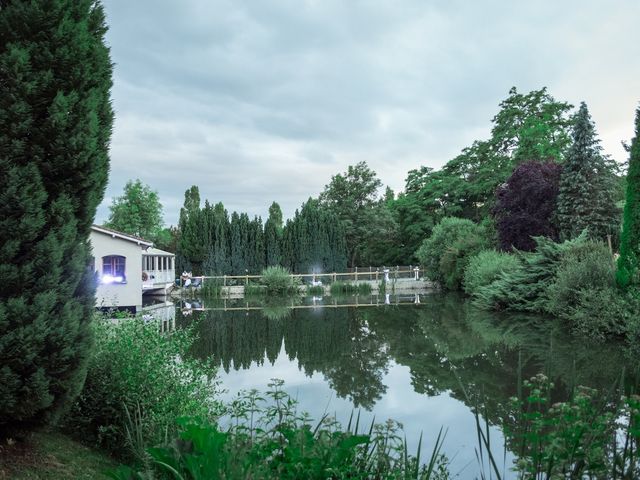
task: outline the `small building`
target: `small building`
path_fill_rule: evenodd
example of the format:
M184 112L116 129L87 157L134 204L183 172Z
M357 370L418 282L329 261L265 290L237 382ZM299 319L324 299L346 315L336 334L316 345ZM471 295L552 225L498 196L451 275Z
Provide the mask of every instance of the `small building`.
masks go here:
M166 294L174 283L175 275L175 259L173 254L153 248L153 243L144 239L107 228L93 225L91 230L90 239L92 247L93 263L97 276L96 306L101 309L114 308L138 312L142 309L143 301L143 293L151 294L155 293Z

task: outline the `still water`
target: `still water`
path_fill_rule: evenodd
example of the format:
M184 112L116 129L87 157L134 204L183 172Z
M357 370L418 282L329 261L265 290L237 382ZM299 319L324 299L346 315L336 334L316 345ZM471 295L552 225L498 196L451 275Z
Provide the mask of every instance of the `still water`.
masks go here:
M554 381L553 401L566 400L576 386L583 385L607 392L621 380L628 385L637 383L637 375L618 344L593 344L572 337L557 323L548 319L518 314L500 315L477 310L459 296L438 294L405 296L329 298L308 298L283 301L181 301L176 308L176 325L196 324L200 338L193 353L218 364L226 399L232 399L239 391L251 389L267 390L271 378L284 379L287 392L299 401L300 408L318 419L327 411L346 424L352 412L360 410L364 421L394 419L403 424L407 438L414 451L423 432L423 455L429 455L441 426L447 431L443 451L450 461L451 472L461 479L477 478L483 468L476 456L478 441L474 408L491 424L491 443L507 479L514 456L505 445L502 431L509 418L509 398L522 395L522 380L543 372Z

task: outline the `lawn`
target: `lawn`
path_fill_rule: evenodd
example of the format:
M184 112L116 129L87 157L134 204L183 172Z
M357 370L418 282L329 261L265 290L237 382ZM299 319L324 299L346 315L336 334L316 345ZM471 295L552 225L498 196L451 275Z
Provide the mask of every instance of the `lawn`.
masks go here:
M103 474L106 470L117 467L117 463L109 457L93 450L62 434L54 432L48 433L36 433L27 441L10 441L4 440L0 447L0 480L30 480L97 479L103 479L108 478Z

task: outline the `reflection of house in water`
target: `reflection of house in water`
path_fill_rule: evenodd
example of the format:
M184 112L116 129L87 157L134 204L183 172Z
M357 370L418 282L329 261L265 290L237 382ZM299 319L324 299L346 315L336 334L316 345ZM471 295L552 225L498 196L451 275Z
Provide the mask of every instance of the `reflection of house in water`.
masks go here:
M94 263L94 267L98 277L98 284L96 294L96 306L100 308L114 308L136 312L142 310L143 300L143 294L148 295L158 294L165 295L173 285L175 277L175 258L174 254L153 248L153 243L141 238L99 226L93 226L90 234Z

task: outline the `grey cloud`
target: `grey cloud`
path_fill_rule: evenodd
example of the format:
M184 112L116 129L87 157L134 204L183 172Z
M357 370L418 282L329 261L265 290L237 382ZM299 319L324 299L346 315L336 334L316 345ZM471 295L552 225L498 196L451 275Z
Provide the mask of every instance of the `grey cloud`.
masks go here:
M113 91L116 119L108 197L119 195L127 179L138 177L158 190L165 205L167 223L175 224L185 188L198 183L204 197L224 203L229 210L243 210L264 216L271 201L278 200L288 216L308 197L317 195L333 174L358 161L367 160L384 182L399 191L408 170L421 164L439 167L471 142L488 134L490 120L513 84L522 92L547 85L554 96L576 104L584 98L589 104L607 150L620 160L624 157L618 141L631 136L633 110L640 95L637 61L640 37L634 24L640 13L640 4L634 1L584 2L450 1L446 2L402 1L273 0L269 1L211 0L155 1L104 0L110 28L108 39L116 65ZM100 209L98 221L106 217L108 198Z

